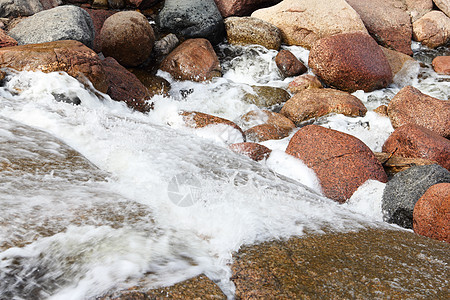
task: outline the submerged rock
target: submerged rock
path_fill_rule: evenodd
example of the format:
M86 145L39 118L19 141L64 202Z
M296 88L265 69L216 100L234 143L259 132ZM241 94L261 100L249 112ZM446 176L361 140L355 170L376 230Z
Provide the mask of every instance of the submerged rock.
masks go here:
M240 118L241 123L247 128L248 128L245 132L246 138L252 141L259 142L269 140L276 140L281 139L287 137L290 133L295 127L294 123L290 120L282 115L281 114L265 110L260 110L256 111L251 111L247 113Z
M251 86L253 93L245 93L243 97L243 101L257 105L259 107L269 107L286 102L290 97L289 93L283 89L275 87L267 86Z
M418 20L413 23L413 36L414 40L420 42L424 45L430 48L435 48L447 44L450 40L450 18L443 13L439 11L431 11Z
M228 147L234 152L248 156L251 159L256 161L260 161L267 158L269 156L272 151L268 148L260 144L256 143L249 142L246 142L242 143L238 143L232 144Z

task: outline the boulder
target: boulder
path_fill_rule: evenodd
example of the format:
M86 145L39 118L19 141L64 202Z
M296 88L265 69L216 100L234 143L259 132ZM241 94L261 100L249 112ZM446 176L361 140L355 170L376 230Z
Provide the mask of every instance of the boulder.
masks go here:
M448 0L433 0L433 1L438 8L449 17L450 17L450 1Z
M422 17L433 9L433 0L405 0L406 7L409 14L412 22L414 22Z
M388 114L393 127L397 128L409 123L419 125L424 127L444 137L450 137L450 102L446 100L440 100L422 93L417 89L411 86L407 86L402 89L393 97L388 106Z
M76 6L68 5L57 7L37 13L23 20L10 30L9 35L15 39L20 45L42 43L63 40L74 40L79 41L91 48L93 47L94 37L94 29L92 19L86 11Z
M368 92L388 86L393 81L392 71L386 58L383 52L376 42L367 34L358 32L339 34L324 38L315 43L310 52L309 59L309 65L314 73L327 84L341 90L352 92L359 90L363 90Z
M104 23L106 19L116 13L115 11L109 10L95 9L91 9L85 8L85 9L89 14L93 22L95 36L93 46L93 50L98 53L102 51L100 33Z
M390 48L409 55L413 55L411 48L412 27L410 17L406 10L396 6L397 2L390 0L373 0L369 1L353 0L346 0L360 16L368 31L380 45Z
M301 61L297 59L293 53L288 50L282 50L275 56L275 62L283 77L291 77L300 75L308 71L307 69Z
M450 75L450 56L438 56L433 59L432 64L434 71L439 74L446 75Z
M406 124L396 129L385 142L382 148L382 152L392 153L404 157L423 158L435 161L439 163L443 167L450 170L450 140L447 139L421 126L414 124Z
M417 41L430 48L435 48L447 44L450 40L450 18L443 13L439 11L431 11L418 20L413 23L413 39Z
M345 114L343 115L354 117L366 115L367 110L363 103L356 97L348 93L342 91L326 88L328 89L306 89L297 93L289 100L285 103L280 112L283 115L290 119L298 126L303 122L313 118L317 118L332 113Z
M420 199L415 204L413 212L413 228L415 233L435 239L450 243L450 219L449 215L450 209L450 183L440 183L430 187Z
M6 34L3 29L0 29L0 48L13 46L17 46L18 44L16 40Z
M270 154L273 151L268 148L260 144L249 142L245 142L243 143L237 143L229 145L229 148L234 152L248 156L251 159L256 161L260 161L267 158Z
M134 11L122 11L111 16L106 19L100 32L100 36L102 51L105 56L110 56L116 59L122 66L137 66L143 63L149 58L155 41L155 37L151 26L145 16L138 12Z
M305 47L309 49L318 40L324 37L340 33L345 33L357 31L367 33L367 31L360 17L345 0L317 0L313 1L305 0L285 0L280 3L271 7L255 11L251 16L268 22L278 27L281 31L284 43L291 45L297 45Z
M214 77L221 77L221 69L218 58L211 44L208 40L199 38L201 39L190 39L185 41L169 54L162 62L160 66L160 69L171 74L173 78L180 80L205 81L210 80Z
M450 172L438 165L434 164L432 165L418 166L414 166L402 172L397 173L386 185L383 193L382 202L383 217L386 222L394 223L402 227L412 229L413 227L413 212L415 204L430 187L439 183L446 183L450 182Z
M243 101L257 105L259 107L269 107L286 102L290 98L290 94L282 88L273 87L269 86L251 86L252 90L252 94L247 92L243 94Z
M78 41L57 41L46 43L0 48L0 68L8 67L19 71L26 70L47 72L45 73L62 71L84 83L88 78L95 88L101 92L106 93L108 86L108 81L100 60L95 52Z
M42 5L39 0L0 0L0 17L4 18L15 17L26 16L30 16L36 14L44 9Z
M226 35L228 43L235 45L248 45L255 44L263 46L269 49L279 50L281 43L281 33L277 27L269 23L259 19L250 17L229 17L224 20Z
M257 9L270 6L278 3L282 0L215 0L217 6L221 14L225 18L232 16L245 16L250 14Z
M394 77L398 73L405 67L409 67L409 64L414 63L418 63L410 56L400 52L382 47L381 48L384 54L387 59L391 69Z
M243 131L238 125L231 121L226 119L211 115L199 112L193 112L185 111L180 113L186 125L187 126L193 128L202 128L207 126L214 125L222 124L233 128L241 133L244 141L245 141L245 136Z
M371 150L362 142L353 136L334 130L315 125L309 125L300 129L292 138L287 146L286 153L302 160L308 167L313 169L317 176L321 184L324 195L331 199L341 203L346 202L358 188L360 186L369 179L377 180L383 182L387 182L387 176L382 166L376 158Z
M129 107L142 112L147 112L151 109L151 105L146 102L151 97L147 89L134 74L130 72L118 63L114 58L109 57L101 61L107 77L109 85L107 93L113 100L125 102Z
M308 74L304 74L294 78L294 80L289 83L288 88L289 91L294 94L302 91L306 89L321 88L323 87L321 82L318 80L316 76Z
M163 30L179 34L186 38L206 38L213 44L217 44L223 41L225 31L224 28L223 19L214 1L215 0L192 0L188 1L182 0L166 0L163 7L158 16L158 21L159 27Z

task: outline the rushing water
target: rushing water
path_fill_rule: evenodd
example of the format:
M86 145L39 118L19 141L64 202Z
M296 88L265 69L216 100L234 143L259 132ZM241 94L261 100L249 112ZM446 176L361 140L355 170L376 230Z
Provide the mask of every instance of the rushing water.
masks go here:
M178 114L179 110L194 110L216 115L232 120L257 107L243 101L243 93L250 90L250 85L265 85L285 88L291 79L282 79L277 72L273 59L277 52L259 47L241 47L221 46L218 50L225 75L209 83L175 82L165 73L159 72L173 84L170 97L154 96L155 109L147 115L132 111L123 105L82 85L65 73L11 72L0 91L0 299L82 299L95 297L108 291L140 284L149 287L172 283L203 273L216 280L228 296L233 296L233 285L229 282L231 254L242 245L270 239L326 230L345 231L372 226L383 227L381 212L381 196L384 184L371 180L361 187L347 204L340 205L322 196L317 178L302 162L283 153L290 137L277 141L263 142L274 151L267 161L259 163L227 150L227 143L242 141L234 130L220 126L196 130L187 128ZM450 76L439 76L432 72L429 57L433 55L414 45L417 57L424 63L412 65L395 79L395 84L383 90L370 93L355 92L370 110L388 102L403 85L411 84L428 94L447 101L450 93ZM369 111L365 117L354 118L332 115L316 120L317 124L349 133L361 139L374 151L380 151L383 143L393 130L388 119ZM286 47L307 64L308 51L299 47ZM62 96L82 100L79 106L55 101Z

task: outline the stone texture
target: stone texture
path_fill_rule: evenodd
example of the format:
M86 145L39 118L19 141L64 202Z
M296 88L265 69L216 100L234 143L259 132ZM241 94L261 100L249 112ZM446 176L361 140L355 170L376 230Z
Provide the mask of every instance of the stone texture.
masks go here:
M445 168L450 170L450 140L443 137L421 126L413 124L406 124L396 129L385 142L382 148L382 152L392 153L404 157L423 158L435 161Z
M0 17L13 17L26 16L30 16L43 10L44 9L42 5L39 0L0 0Z
M410 15L412 23L413 22L414 22L422 17L433 9L433 0L405 0L405 5L406 3L407 10Z
M123 9L126 5L126 0L108 0L108 7L114 9Z
M256 245L244 245L233 255L232 274L231 279L236 287L236 299L411 299L422 298L445 299L448 293L448 282L449 244L425 238L410 232L390 230L371 229L345 233L314 234L282 240L271 241Z
M65 72L81 81L85 84L85 78L89 79L97 90L106 93L108 86L108 82L102 65L100 60L94 51L77 41L58 41L47 43L0 48L0 68L8 67L17 70L29 70L34 71L38 70L47 73L61 71Z
M260 144L249 142L246 142L242 143L237 143L229 145L229 148L234 152L248 156L251 159L256 161L260 161L267 158L270 154L272 150Z
M433 59L432 64L433 68L436 73L446 75L450 75L450 56L438 56Z
M374 112L375 112L380 115L383 116L388 117L388 107L385 105L381 105L375 109L374 108Z
M352 92L359 90L363 90L367 92L386 87L392 82L392 71L386 58L383 52L376 42L367 34L357 32L340 34L324 38L315 43L310 52L309 59L309 65L315 74L322 80L329 85L345 91Z
M278 3L282 0L215 0L217 6L220 12L224 18L232 16L244 16L248 15L257 9L270 6Z
M252 94L247 92L243 94L243 101L257 105L259 107L270 107L287 101L290 97L289 93L283 89L275 87L267 86L251 86L252 90Z
M44 10L47 10L58 6L62 4L64 2L61 0L39 0Z
M152 73L142 69L130 69L129 71L133 73L139 80L147 89L150 95L150 98L156 95L163 95L168 97L171 86L169 82L163 78L152 74Z
M406 10L396 6L398 1L386 0L346 0L360 16L368 31L379 44L406 54L411 55L413 54L411 48L412 27L409 15Z
M76 40L81 42L91 48L93 47L94 35L94 29L92 19L86 11L78 7L70 5L66 5L57 7L37 13L23 20L10 30L9 35L15 39L20 45L42 43L63 40Z
M281 43L281 33L277 27L269 23L259 19L250 17L229 17L224 20L226 35L228 43L235 45L248 45L255 44L263 46L269 49L279 50Z
M383 47L381 47L382 50L389 63L393 76L394 76L402 70L405 66L405 63L407 67L410 62L417 62L411 57L403 53Z
M361 185L369 179L377 180L383 182L387 182L387 177L381 165L372 152L366 145L356 138L347 134L330 129L315 125L309 125L302 128L293 136L286 149L286 153L302 160L306 165L314 170L321 184L325 196L341 203L349 199L358 188Z
M107 93L113 100L125 102L129 107L142 112L148 112L152 106L145 101L151 97L147 89L139 80L136 76L127 70L117 62L114 58L108 57L102 61L102 64L108 79L109 85Z
M383 192L382 203L383 217L386 222L394 223L405 228L413 229L413 212L415 204L424 193L432 186L439 183L446 183L450 182L450 172L438 165L434 164L432 165L418 166L414 166L402 172L396 174L387 184Z
M424 127L444 137L450 137L450 102L446 100L440 100L422 93L417 89L411 86L407 86L402 89L393 97L388 106L388 114L393 127L397 128L409 123L419 125Z
M104 23L108 17L109 17L116 13L116 12L111 10L93 9L89 9L85 8L85 9L89 14L93 22L95 36L93 44L93 50L98 53L102 51L100 33Z
M433 0L433 1L437 7L449 17L450 17L450 1L448 0Z
M435 239L445 241L450 244L450 183L440 183L430 187L425 193L417 202L414 207L413 214L413 228L415 233Z
M413 23L413 39L417 41L430 48L435 48L447 44L450 40L450 18L443 13L439 11L431 11L418 20Z
M212 125L223 124L232 127L241 133L244 141L245 141L245 136L242 130L238 125L231 121L226 119L211 115L199 112L191 112L185 111L180 113L183 117L184 122L188 127L195 128L201 128Z
M314 1L304 0L285 0L280 3L271 7L255 11L251 16L271 23L281 30L284 43L291 45L297 45L309 48L318 40L324 37L340 33L345 33L357 31L367 33L365 26L359 16L345 0L318 0Z
M189 39L184 42L169 54L162 62L160 66L161 70L169 73L176 79L182 80L203 81L212 79L214 77L221 77L221 69L218 58L212 46L208 40L204 39Z
M297 59L293 53L287 50L281 50L277 55L275 58L275 62L283 77L291 77L300 75L308 71L307 70L307 69L301 61Z
M162 1L163 0L126 0L129 5L134 7L143 9L148 8Z
M323 87L321 82L318 80L316 76L308 74L304 74L299 76L295 77L293 81L289 83L288 88L289 91L294 94L302 91L306 89L321 88Z
M295 128L295 124L290 120L284 116L278 113L266 110L254 110L247 113L240 117L240 121L242 128L249 128L253 127L257 125L266 124L273 125L281 131L283 131L286 136L289 134L291 130Z
M298 126L303 122L313 118L317 118L332 113L336 113L354 117L359 116L363 116L366 114L367 110L363 103L356 97L348 93L342 91L331 89L306 89L306 90L296 93L291 99L286 102L280 112L282 114L294 122Z
M282 129L278 127L271 124L261 124L253 127L249 129L244 132L247 139L248 140L256 142L261 142L269 140L278 140L284 138L289 135L289 133Z
M0 29L0 48L4 47L17 46L18 44L16 40L9 36L3 31L5 30Z
M399 172L405 171L411 167L416 166L421 166L426 165L437 164L437 162L432 160L417 158L406 158L399 156L393 155L389 153L379 152L374 152L375 155L382 165L388 176L392 176Z
M151 26L143 14L133 11L123 11L113 15L106 19L100 33L100 38L102 47L102 51L105 56L110 56L116 59L122 66L137 66L146 61L149 57L155 41L155 37Z

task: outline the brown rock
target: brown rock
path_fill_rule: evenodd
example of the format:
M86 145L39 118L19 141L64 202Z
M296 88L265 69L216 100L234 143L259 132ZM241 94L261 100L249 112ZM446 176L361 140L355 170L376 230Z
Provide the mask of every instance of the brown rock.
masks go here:
M214 77L221 77L221 68L216 54L211 44L208 40L201 38L197 39L188 39L172 51L163 61L160 66L160 69L169 73L176 79L183 80L201 81L210 80Z
M450 17L450 2L447 0L433 0L433 1L438 8L449 17Z
M435 239L450 243L450 183L441 183L431 186L425 193L415 204L413 214L413 227L415 233Z
M286 102L280 112L283 115L290 119L298 126L304 121L314 118L317 118L332 113L338 113L353 117L366 115L367 110L363 103L356 97L348 93L342 91L331 89L306 89L306 90L296 93L291 99Z
M433 0L405 0L405 3L407 7L407 10L411 18L411 21L414 22L419 19L427 13L430 12L433 8Z
M434 69L436 73L446 75L450 75L450 56L439 56L435 58L434 58L432 62L433 69Z
M254 11L263 7L267 7L276 4L282 0L215 0L217 6L224 19L231 16L244 16L248 15Z
M245 93L243 97L243 101L257 105L259 107L270 107L274 105L280 104L287 101L290 97L290 94L282 88L273 87L269 86L251 86L253 93Z
M309 125L300 129L292 138L286 150L286 153L302 160L306 165L314 170L320 182L325 196L341 203L349 199L358 188L361 185L369 179L373 179L383 182L387 182L387 177L381 165L372 152L365 144L356 138L347 134L330 129L315 125Z
M382 47L381 48L384 54L387 59L393 74L393 76L400 72L405 65L406 64L410 62L415 62L415 60L411 57L410 56L400 52Z
M386 58L383 52L375 41L367 34L356 32L358 33L350 33L340 34L324 38L315 43L310 52L309 59L309 65L315 74L326 83L341 90L352 92L360 89L367 92L386 87L392 82L392 71Z
M388 117L388 107L385 105L381 105L375 109L374 108L374 112L378 113L379 115Z
M291 130L295 128L295 124L290 120L284 116L278 113L273 112L266 110L255 110L249 112L240 117L242 123L247 127L252 127L256 125L267 124L273 125L280 130L285 132L287 137Z
M432 160L417 158L406 158L399 156L393 155L389 153L375 152L376 157L382 165L384 169L389 176L392 176L399 172L405 171L411 167L416 166L421 166L426 165L437 164L437 162Z
M258 161L265 159L269 156L272 151L268 148L262 145L255 143L247 142L243 142L245 143L241 143L231 144L229 147L232 151L237 153L242 154L247 156L253 160Z
M110 56L116 59L122 66L137 66L146 61L149 57L155 41L153 30L145 16L138 12L134 11L123 11L113 15L106 19L100 32L100 38L102 47L102 51L105 56Z
M226 119L211 115L199 112L191 112L185 111L180 113L183 117L183 119L187 126L194 128L201 128L212 125L221 124L227 125L232 127L237 130L242 134L244 142L245 140L245 136L243 131L238 125L233 122Z
M388 106L388 114L393 127L397 128L409 123L422 126L444 137L450 137L450 102L445 100L440 100L422 93L417 89L411 86L407 86L402 89L393 97Z
M276 64L281 73L284 77L288 77L297 76L307 72L307 69L302 62L295 57L290 51L286 50L282 50L276 55L275 60Z
M93 48L92 49L97 53L102 51L101 41L100 34L103 25L107 18L116 13L116 11L108 10L95 9L91 9L85 8L85 9L89 14L93 22L95 35Z
M108 82L102 64L96 53L78 41L58 41L54 42L0 48L0 68L8 67L19 71L23 70L40 71L48 73L50 72L63 71L85 83L85 78L89 79L97 90L105 93L108 88Z
M292 93L297 93L306 89L318 88L322 88L323 87L321 83L317 78L316 76L308 74L304 74L299 76L294 78L294 79L288 86L288 90Z
M249 45L254 44L261 45L269 49L279 50L281 43L281 33L277 27L260 19L248 17L228 17L224 21L228 43L235 45Z
M360 17L350 5L344 0L317 0L313 1L307 0L285 0L274 6L268 8L255 11L252 15L252 17L258 18L273 24L281 30L283 42L289 45L297 45L305 47L309 49L317 40L331 35L356 31L368 33Z
M422 158L432 160L438 162L443 167L450 171L450 141L443 137L421 126L414 124L407 124L398 128L391 134L382 147L382 152L392 153L399 156L405 157Z
M147 89L139 80L136 76L127 70L117 62L114 58L108 57L102 61L103 66L108 79L109 85L107 93L113 100L125 102L129 107L142 112L147 112L151 109L151 105L146 102L150 97Z
M281 139L289 135L289 133L284 130L279 128L274 125L270 124L262 124L253 127L249 129L244 132L247 139L256 142L261 142L269 140L276 140Z
M239 251L233 255L232 274L231 279L236 287L236 299L374 299L378 298L395 299L423 298L444 299L448 296L448 254L450 250L449 244L435 241L407 231L369 229L342 233L332 233L308 235L301 237L292 237L286 241L280 240L272 241L257 245L242 246Z
M413 23L413 39L417 41L430 48L435 48L439 46L447 44L450 40L450 18L443 13L439 11L431 11L418 20Z
M7 35L4 30L0 29L0 48L7 47L16 46L18 45L17 41L13 38Z
M170 83L165 79L161 77L152 74L152 73L142 69L130 69L129 71L133 73L140 80L143 85L147 88L150 95L150 98L156 95L160 95L169 96L170 87Z

